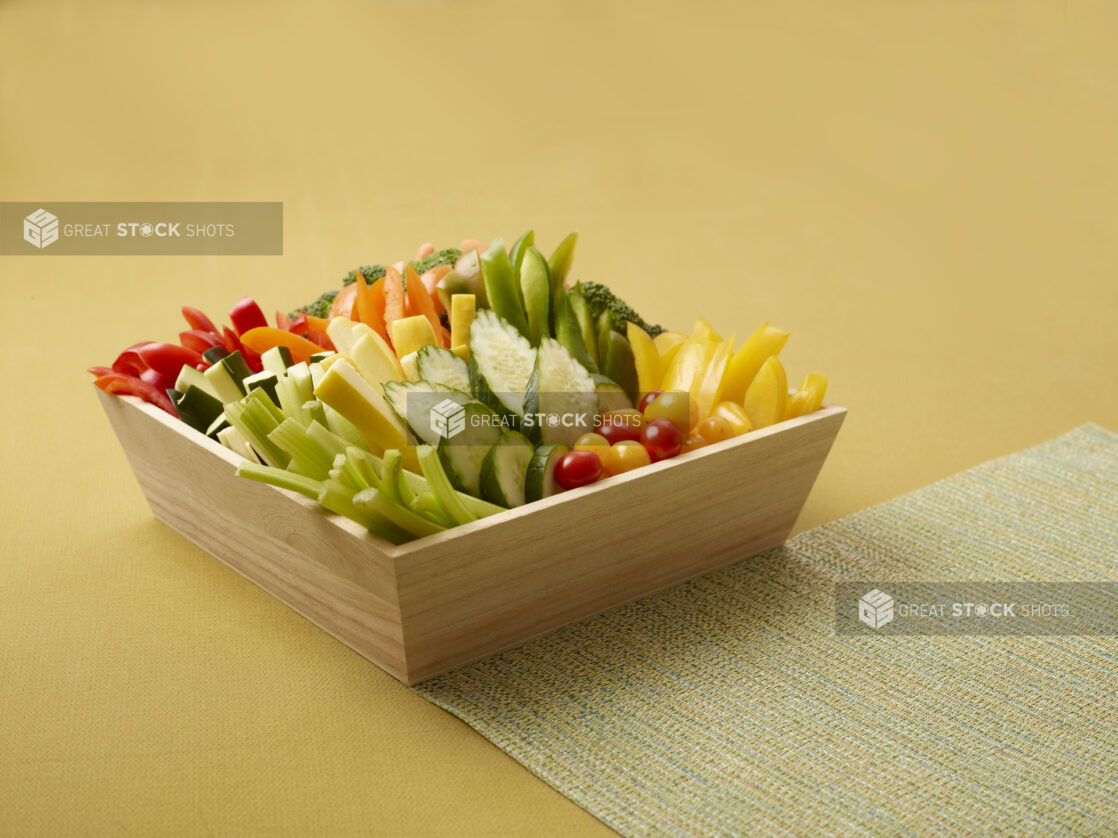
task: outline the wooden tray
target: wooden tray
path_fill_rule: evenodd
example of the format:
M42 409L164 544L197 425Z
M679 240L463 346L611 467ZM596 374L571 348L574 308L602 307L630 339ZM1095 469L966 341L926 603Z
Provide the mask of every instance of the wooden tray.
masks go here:
M835 406L595 484L396 547L295 493L234 476L239 456L160 410L131 396L109 396L96 390L155 516L366 658L409 685L517 645L539 635L780 544L790 532L842 424L846 409Z

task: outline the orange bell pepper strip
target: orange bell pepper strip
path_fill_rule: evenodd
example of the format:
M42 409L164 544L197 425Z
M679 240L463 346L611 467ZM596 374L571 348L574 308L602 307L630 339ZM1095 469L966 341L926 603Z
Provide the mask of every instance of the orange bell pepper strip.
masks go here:
M374 329L383 339L388 340L385 315L386 301L384 292L385 286L385 278L378 279L370 286L366 285L364 277L359 274L357 280L352 285L357 287L356 298L352 319L364 323Z
M290 352L294 363L309 362L310 356L322 352L322 347L305 338L287 331L272 327L265 326L251 329L240 335L240 341L245 347L261 354L276 346L285 346Z
M329 314L329 318L342 317L353 320L357 319L354 311L358 290L356 282L342 288L332 302Z
M392 323L405 316L405 297L403 279L399 271L393 266L388 269L383 280L383 295L385 303L383 325L386 330L390 332Z
M310 328L324 335L328 333L326 330L330 322L330 318L323 318L306 314L306 320Z
M409 263L406 268L407 286L407 297L409 314L424 316L430 323L439 345L445 348L449 348L450 341L449 334L441 322L432 299L413 265Z

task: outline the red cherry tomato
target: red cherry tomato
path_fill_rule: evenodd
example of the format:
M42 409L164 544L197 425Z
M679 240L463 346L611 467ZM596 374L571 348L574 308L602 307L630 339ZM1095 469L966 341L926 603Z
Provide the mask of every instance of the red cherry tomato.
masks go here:
M682 442L682 436L677 426L671 421L667 419L654 419L646 423L642 431L640 441L649 453L651 460L655 462L674 457L680 453Z
M663 392L662 390L652 390L645 394L640 401L637 409L643 414L645 412L645 408Z
M562 457L556 465L554 474L556 481L560 487L566 490L592 484L601 478L603 470L602 462L597 453L593 451L583 449L570 451Z
M619 411L615 413L607 413L602 415L601 422L596 430L603 437L612 445L625 440L639 440L641 428L643 424L643 417L634 412L628 413Z

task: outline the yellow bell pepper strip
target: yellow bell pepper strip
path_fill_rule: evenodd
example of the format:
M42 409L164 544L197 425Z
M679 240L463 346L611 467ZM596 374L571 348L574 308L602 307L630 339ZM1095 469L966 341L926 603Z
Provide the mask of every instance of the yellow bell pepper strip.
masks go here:
M765 360L746 393L744 400L744 408L754 428L760 429L778 423L784 419L788 392L786 375L782 364L774 355Z
M688 339L688 335L678 332L665 331L655 337L653 341L660 355L662 371L666 373L681 345Z
M628 340L632 349L638 378L639 393L644 394L660 388L660 383L664 372L661 362L660 354L653 340L643 328L631 321L627 321L626 326Z
M718 344L705 339L703 332L699 332L693 335L680 345L671 363L666 370L659 389L666 391L691 391L695 379L706 368Z
M693 388L693 399L697 407L699 422L703 421L710 416L714 406L720 401L725 379L725 373L734 350L736 335L732 334L727 338L718 344L705 371L695 379L697 386Z
M357 427L367 445L375 453L380 454L389 449L400 449L403 453L405 467L412 471L419 472L419 465L414 447L408 445L406 431L402 423L379 392L363 378L349 360L341 359L332 364L314 392L315 398L331 407Z
M284 346L290 351L293 363L309 362L310 356L322 352L322 347L313 342L293 333L273 327L264 326L250 329L242 334L239 339L244 346L259 354L278 346Z
M358 338L348 353L349 359L367 382L378 388L385 382L399 380L403 377L403 368L393 352L376 332L371 331L367 334Z
M454 294L451 298L450 322L451 326L451 347L466 347L466 360L468 360L468 340L469 328L474 318L476 306L476 296L472 294Z
M722 396L723 400L742 402L749 387L765 361L768 357L778 355L789 337L789 333L765 322L735 353L728 366Z
M785 413L785 419L794 418L814 412L819 409L822 405L828 382L827 376L818 374L808 374L803 380L798 390L787 402Z
M724 400L716 404L711 415L722 418L729 422L735 435L740 435L748 432L754 428L742 405L738 403Z
M718 335L706 319L701 317L696 319L695 325L693 329L693 334L701 334L704 340L721 342L722 338Z

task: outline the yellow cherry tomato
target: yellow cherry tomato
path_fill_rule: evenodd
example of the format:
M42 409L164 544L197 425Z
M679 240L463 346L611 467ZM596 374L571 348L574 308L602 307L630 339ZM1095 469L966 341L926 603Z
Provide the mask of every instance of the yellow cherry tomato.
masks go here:
M734 428L728 420L720 416L713 416L701 422L696 432L703 437L707 443L712 444L726 440L735 436Z
M644 410L644 417L646 421L662 418L671 421L679 429L682 436L686 437L691 429L698 420L698 406L691 397L690 393L682 391L667 391L660 394L647 405Z
M597 433L586 433L578 438L574 447L575 450L588 450L593 452L597 455L604 466L607 455L610 449L610 443L605 437Z
M696 432L689 435L682 444L680 453L683 454L707 446L709 443L700 433Z
M641 443L633 440L623 440L613 445L608 451L603 463L605 473L610 476L623 473L650 464L651 460L648 452Z

